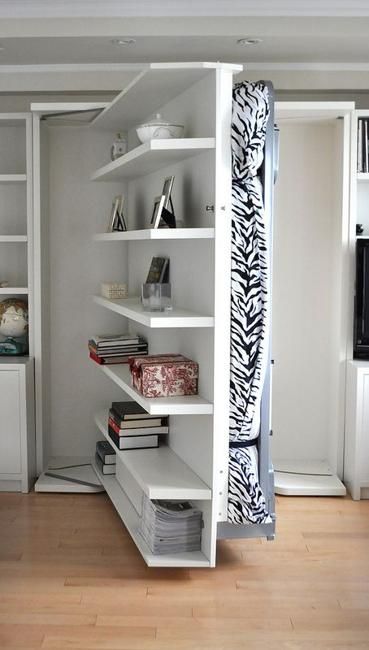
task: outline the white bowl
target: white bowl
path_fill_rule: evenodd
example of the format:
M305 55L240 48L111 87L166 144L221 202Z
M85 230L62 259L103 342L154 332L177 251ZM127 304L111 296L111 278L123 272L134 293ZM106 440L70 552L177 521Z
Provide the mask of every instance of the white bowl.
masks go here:
M163 122L162 123L155 122L151 123L143 124L136 128L137 135L140 141L143 143L150 141L152 139L162 139L179 138L183 137L184 130L184 126L180 125Z

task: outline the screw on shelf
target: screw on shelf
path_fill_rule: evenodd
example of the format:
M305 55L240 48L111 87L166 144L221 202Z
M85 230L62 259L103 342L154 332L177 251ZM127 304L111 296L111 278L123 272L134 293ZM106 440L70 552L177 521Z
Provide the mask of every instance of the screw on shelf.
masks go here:
M206 205L206 211L209 212L209 211L214 212L214 205Z

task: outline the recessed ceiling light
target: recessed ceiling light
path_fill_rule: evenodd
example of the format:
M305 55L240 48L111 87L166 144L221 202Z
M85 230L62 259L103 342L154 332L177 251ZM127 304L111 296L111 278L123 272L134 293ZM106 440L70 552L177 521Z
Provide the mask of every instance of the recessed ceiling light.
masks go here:
M128 46L132 45L136 43L136 40L132 38L122 38L120 39L115 39L111 40L111 42L113 45L122 46Z
M246 37L244 38L238 39L237 42L238 45L243 46L256 45L262 42L262 39L257 37Z

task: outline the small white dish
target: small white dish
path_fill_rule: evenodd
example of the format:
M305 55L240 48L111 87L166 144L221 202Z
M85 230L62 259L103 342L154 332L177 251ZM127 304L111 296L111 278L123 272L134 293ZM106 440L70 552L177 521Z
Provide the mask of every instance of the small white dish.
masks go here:
M157 114L153 121L139 125L136 129L137 136L142 143L146 143L152 139L156 139L179 138L183 137L184 131L184 126L165 121L160 114Z

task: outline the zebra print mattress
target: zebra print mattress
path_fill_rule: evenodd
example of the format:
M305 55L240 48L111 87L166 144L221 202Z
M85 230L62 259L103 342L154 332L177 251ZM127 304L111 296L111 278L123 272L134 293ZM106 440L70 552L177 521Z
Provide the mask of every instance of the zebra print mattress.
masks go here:
M257 443L260 427L260 406L268 354L269 327L268 262L268 236L263 206L262 189L257 174L262 163L266 129L269 114L268 89L263 83L242 82L236 85L233 92L232 133L232 244L231 277L231 352L229 482L228 487L228 521L237 524L271 522L258 478L258 462Z

